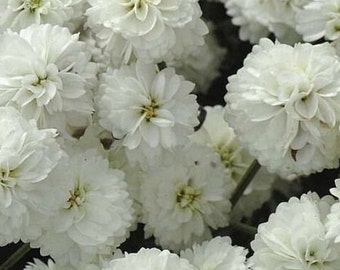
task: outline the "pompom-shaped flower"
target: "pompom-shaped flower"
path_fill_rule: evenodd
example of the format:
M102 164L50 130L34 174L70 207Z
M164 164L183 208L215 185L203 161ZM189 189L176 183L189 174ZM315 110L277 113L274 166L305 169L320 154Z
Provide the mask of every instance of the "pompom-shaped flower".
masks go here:
M26 232L31 225L30 214L27 208L32 207L37 211L43 211L44 206L39 204L39 189L40 183L44 181L50 172L56 165L61 156L61 151L58 145L54 139L56 135L56 131L51 129L38 130L34 122L28 122L14 109L10 107L1 107L0 110L0 228L0 247L11 242L17 242L21 238L27 238ZM44 201L40 199L40 203ZM36 199L38 195L38 202Z
M227 103L225 118L235 130L241 143L271 172L277 172L284 177L307 174L327 168L335 168L338 164L339 153L338 140L338 128L340 117L340 63L333 48L327 43L318 45L304 44L298 44L293 47L286 45L272 42L268 39L262 39L259 45L254 46L253 51L246 59L243 67L234 75L230 77L227 87L228 92L225 97Z
M229 221L229 213L231 206L229 199L232 191L235 187L234 183L230 178L226 178L224 174L224 169L217 155L212 152L209 148L200 146L196 144L189 144L188 146L176 149L173 152L172 162L164 158L163 165L153 170L149 170L146 175L141 186L141 199L143 211L143 221L146 225L145 228L147 235L154 235L156 239L156 243L161 245L164 248L168 248L172 250L178 250L189 247L195 242L198 243L211 238L211 233L210 228L216 229L227 226Z
M183 144L186 140L188 135L193 132L194 128L198 123L197 117L198 111L198 106L195 95L190 94L194 87L193 83L186 81L180 76L175 74L174 68L166 68L158 72L155 65L146 65L140 62L135 63L130 66L124 66L120 69L115 70L111 73L104 74L100 92L98 96L98 104L100 123L103 127L111 131L116 138L123 138L123 144L130 149L136 149L142 141L149 146L154 148L158 146L165 148L169 148L179 144Z
M328 40L335 40L340 38L340 0L332 0L328 1L322 0L312 0L309 4L305 5L303 9L299 10L296 15L296 28L298 32L302 35L304 40L309 42L311 41L315 41L323 37Z
M291 198L288 203L281 203L277 208L276 212L270 216L268 222L262 224L258 227L258 231L254 241L250 244L255 254L250 258L252 269L257 270L270 270L274 269L281 270L294 270L298 269L315 270L330 270L337 269L340 263L340 259L338 255L340 251L340 245L326 238L325 220L330 208L331 198L327 197L321 199L314 193L304 194L300 199L295 197Z
M245 263L247 251L244 248L231 245L231 239L228 237L216 237L211 240L203 242L201 245L195 244L193 245L192 249L187 249L181 252L181 257L186 259L199 270L218 270L222 269L235 270L244 270L248 269Z
M125 270L129 269L140 270L152 270L156 269L159 270L193 270L195 269L187 260L179 258L178 255L171 253L167 250L162 251L156 248L148 249L142 248L136 253L125 254L125 257L112 260L110 263L109 267L102 269L105 270Z
M80 261L87 263L95 262L99 259L98 255L110 255L117 246L127 238L132 221L132 203L128 197L124 180L123 182L124 175L123 171L110 169L107 161L94 150L87 150L82 153L75 153L70 160L66 160L55 168L48 177L51 184L55 186L54 196L58 198L58 201L51 210L51 216L43 234L38 240L31 243L32 246L39 247L43 255L50 255L57 263L62 264L70 263L74 266L78 266Z
M108 1L94 0L89 0L89 2L92 7L87 10L87 14L91 23L105 22L104 26L111 24L111 27L116 31L121 33L125 36L131 37L140 36L148 34L155 37L161 35L164 30L165 25L175 27L180 27L192 20L197 4L197 0L128 0L112 0Z
M0 35L0 106L15 106L26 119L37 119L39 127L58 127L64 125L70 113L87 119L93 111L88 90L90 85L87 79L96 75L89 69L93 63L89 63L89 56L85 50L85 44L78 41L78 35L71 35L68 29L57 26L45 25L33 25L17 33L9 32ZM66 127L59 127L62 131Z
M0 33L9 28L16 31L27 27L33 24L43 24L48 23L62 26L66 22L78 15L75 9L82 0L3 0L0 4Z

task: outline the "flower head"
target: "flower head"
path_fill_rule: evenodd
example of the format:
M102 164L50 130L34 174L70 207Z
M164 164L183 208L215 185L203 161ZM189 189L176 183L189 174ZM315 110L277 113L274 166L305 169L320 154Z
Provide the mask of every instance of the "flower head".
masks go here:
M100 255L108 255L122 242L127 238L132 221L132 203L128 197L124 180L124 175L123 171L110 169L107 161L94 150L86 150L82 153L74 153L71 160L65 159L49 176L49 180L55 187L55 197L59 198L51 210L51 216L41 237L31 244L36 247L40 247L42 254L51 256L57 263L64 264L69 263L77 267L80 261L87 263L96 262Z
M173 151L172 164L164 158L163 165L153 170L149 170L145 176L141 188L141 199L143 210L143 221L146 225L145 229L148 235L154 235L158 244L165 248L176 250L189 247L195 242L198 243L207 239L211 238L210 228L217 229L217 228L227 226L229 219L228 215L231 205L229 199L234 186L233 180L225 177L223 167L218 158L209 148L203 147L196 144L191 144L183 148L179 148Z
M88 118L92 111L92 105L89 96L89 83L86 79L96 75L87 69L91 65L89 58L86 52L84 43L78 41L78 35L71 35L68 29L57 26L45 25L34 25L22 30L19 33L7 32L0 36L0 106L12 106L17 108L26 119L37 119L39 127L58 127L64 125L71 111L73 115L79 115L79 117ZM66 127L60 127L62 131Z
M56 135L56 131L51 129L38 130L34 121L28 122L14 109L10 107L1 107L0 110L0 224L1 228L0 235L0 246L4 245L11 242L17 242L21 238L30 237L26 234L31 228L31 213L28 208L34 208L35 212L44 211L43 200L39 193L41 183L45 181L48 175L56 165L62 154L59 146L54 139Z
M245 262L247 252L244 248L231 245L231 239L228 237L222 237L218 236L208 241L203 242L201 245L197 244L193 245L192 249L187 249L180 252L180 257L186 259L199 270L217 270L221 269L236 270L244 270L248 269Z
M318 45L304 44L298 44L293 47L277 43L273 43L267 39L262 39L259 45L254 46L253 52L249 54L245 61L244 67L239 70L237 74L229 77L228 92L225 97L227 104L225 118L235 130L242 144L271 172L277 172L284 177L307 174L327 168L332 168L338 165L339 152L337 144L338 138L340 87L340 63L333 48L327 43Z
M340 248L340 244L334 244L331 240L326 238L325 220L330 208L331 201L326 197L321 199L314 193L304 194L300 199L293 197L286 203L281 203L278 207L275 213L270 216L268 222L261 224L258 228L258 232L251 244L254 254L251 258L252 269L257 270L267 270L278 269L293 270L297 269L316 270L331 270L337 268L340 260L338 255Z
M112 260L108 268L104 268L103 270L124 270L128 269L141 270L150 270L154 269L161 270L194 270L195 268L191 265L190 265L186 259L179 258L178 255L171 253L167 250L162 251L156 248L148 249L142 248L136 253L125 254L125 257Z
M100 124L105 128L111 131L116 138L123 138L123 144L130 149L135 149L143 142L153 148L160 146L164 148L168 148L183 143L188 135L193 132L193 128L197 123L198 106L195 96L190 94L194 87L193 83L184 80L182 76L176 75L174 69L168 68L158 71L154 65L146 65L140 62L135 63L130 66L124 66L120 69L104 74L100 92L98 96L98 101Z

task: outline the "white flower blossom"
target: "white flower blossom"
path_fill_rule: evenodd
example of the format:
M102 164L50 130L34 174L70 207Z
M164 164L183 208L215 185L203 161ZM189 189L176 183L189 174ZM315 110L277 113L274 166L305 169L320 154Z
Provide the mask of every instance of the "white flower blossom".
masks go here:
M112 260L110 263L109 267L103 268L103 270L125 270L129 269L140 270L151 270L155 269L160 270L194 270L195 268L185 259L179 258L177 254L171 253L167 250L162 251L158 249L154 248L148 249L142 248L136 253L125 254L125 257Z
M104 23L104 25L109 25L116 31L121 33L125 36L132 37L147 35L151 38L159 36L163 32L165 25L173 27L181 27L192 20L195 10L198 4L196 0L131 0L133 1L117 0L106 1L98 0L88 0L91 6L86 12L89 17L90 24Z
M259 45L255 46L244 62L244 67L239 70L236 75L229 77L228 92L225 97L227 103L225 118L234 129L240 141L261 164L267 167L270 172L277 172L283 177L293 177L297 175L305 175L328 168L334 168L338 166L339 151L338 142L338 129L340 117L340 76L340 63L332 46L326 43L318 45L304 44L297 44L293 47L278 43L274 43L268 39L262 39Z
M190 139L200 144L208 146L210 148L219 155L221 161L225 168L226 177L233 179L235 183L239 183L254 159L246 150L242 148L232 128L223 120L224 112L224 108L220 105L215 105L214 107L206 106L204 108L206 115L204 122L200 129L190 136ZM245 190L243 195L234 207L232 212L233 218L245 216L250 216L253 212L255 210L261 207L265 201L269 199L272 184L274 180L274 175L267 172L265 168L262 167L257 173L251 183Z
M88 25L95 33L100 42L101 46L105 51L114 61L113 66L119 66L122 64L127 64L136 57L146 63L157 63L166 59L170 59L185 51L189 51L198 46L204 43L203 36L209 32L204 22L200 18L202 13L197 0L161 0L163 1L155 0L134 0L127 3L120 0L103 1L91 0L89 2L91 6L86 13L88 17Z
M76 267L81 263L97 263L100 257L110 255L119 244L127 238L132 221L132 204L128 196L125 182L123 181L124 175L123 171L110 169L107 161L95 150L86 150L85 152L72 154L70 161L66 159L53 170L48 177L50 182L55 186L54 195L59 201L50 210L52 215L44 229L43 235L35 241L31 242L31 246L40 248L41 254L50 256L60 265L70 264Z
M197 116L198 112L198 105L196 101L196 96L189 94L193 90L194 84L183 79L183 77L176 75L174 69L168 68L158 71L155 65L146 65L140 62L136 63L104 74L101 86L101 90L98 95L98 113L100 118L99 122L103 127L112 132L114 137L123 139L123 144L130 149L135 149L143 142L147 144L151 149L160 146L163 148L169 148L184 143L187 139L187 135L193 132L194 127L198 124Z
M340 35L340 0L314 0L304 6L304 8L298 11L296 15L296 30L302 35L304 40L307 42L315 41L323 37L328 40L335 40L339 39Z
M0 35L0 106L15 106L26 119L36 119L39 127L56 127L61 132L67 129L65 125L74 123L74 117L78 122L80 118L88 119L93 111L89 91L95 76L94 64L89 62L90 55L86 52L85 44L78 41L78 34L71 35L68 29L57 26L45 25L33 25L17 33L9 32Z
M51 129L38 130L34 121L28 122L14 109L10 107L0 107L0 228L0 247L11 242L17 242L21 239L35 237L38 229L42 224L34 224L34 216L33 212L44 212L45 209L44 202L45 197L40 193L40 186L45 180L49 173L56 165L62 154L59 146L54 139L56 135L56 131Z
M209 148L193 144L174 150L171 159L163 159L163 165L153 170L150 169L146 174L141 187L141 198L143 210L143 223L146 223L145 229L147 236L154 235L156 239L156 243L161 245L164 248L168 248L172 250L178 250L189 247L195 242L198 243L211 238L211 233L210 228L214 229L227 226L229 221L228 215L231 207L229 199L235 186L233 181L224 175L224 169L217 155L212 152Z
M72 19L79 15L77 11L79 9L81 0L3 0L0 4L0 33L9 28L16 31L27 27L33 24L50 24L63 26Z
M252 269L257 270L270 270L274 269L283 270L294 270L298 269L315 270L331 270L337 268L340 260L338 254L340 250L340 245L326 238L326 230L324 224L332 202L332 198L326 197L320 199L316 193L303 194L300 199L293 197L287 202L281 203L277 208L275 213L270 216L267 222L259 225L257 234L251 244L254 254L250 259Z
M232 18L232 22L236 25L241 26L240 33L240 37L243 41L248 39L253 43L257 43L260 38L268 35L268 31L272 32L281 42L289 43L292 44L302 39L295 31L295 15L297 11L302 9L304 5L310 2L312 0L243 0L239 1L235 0L224 0L227 12Z
M226 49L221 47L218 43L215 36L212 34L210 34L205 37L205 43L200 46L182 46L192 48L189 52L183 54L182 49L178 55L180 56L166 62L167 66L171 66L175 68L177 73L183 75L187 79L196 83L195 92L207 93L208 90L211 83L219 74L219 69L222 62L226 53ZM193 42L190 36L184 34L185 37L181 38L182 41L187 39L196 44L194 40Z
M230 237L222 237L218 236L208 241L203 242L201 245L197 244L193 245L192 249L187 249L180 252L180 257L188 260L191 264L195 266L197 270L217 270L221 269L236 270L247 270L246 262L246 258L247 250L242 247L236 246L232 246Z
M276 212L270 216L268 222L259 225L257 234L251 244L254 254L250 259L251 263L251 269L258 270L270 270L274 269L291 270L303 269L308 270L332 270L337 269L340 262L339 254L340 250L340 245L326 238L325 219L330 210L331 198L327 197L320 199L316 193L304 194L300 199L293 197L287 202L281 203L277 208Z

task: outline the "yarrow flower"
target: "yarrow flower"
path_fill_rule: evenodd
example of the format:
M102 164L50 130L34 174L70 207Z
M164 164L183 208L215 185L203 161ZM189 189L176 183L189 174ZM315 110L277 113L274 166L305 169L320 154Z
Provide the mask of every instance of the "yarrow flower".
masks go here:
M31 246L40 248L41 254L51 256L59 264L64 265L68 263L76 267L81 263L95 263L99 260L99 256L106 256L111 254L119 244L126 240L129 233L129 229L133 221L132 217L133 211L131 207L132 203L128 197L124 180L124 175L123 171L110 169L107 161L95 150L90 149L80 153L75 152L70 160L66 159L61 163L49 174L49 182L54 185L54 196L59 200L51 208L51 215L45 227L42 236L32 242Z
M231 246L231 239L228 237L222 237L218 236L209 241L204 241L201 245L197 244L193 245L192 249L187 249L180 252L180 257L188 260L191 264L195 266L197 270L217 270L221 269L236 270L247 270L248 268L246 265L246 256L247 252L244 248L236 246Z
M48 23L62 26L76 15L77 15L76 8L79 8L79 3L83 1L81 0L16 0L3 0L0 4L0 33L9 28L16 31L27 27L33 24L44 24Z
M242 148L233 130L224 119L224 108L219 105L212 106L214 107L205 106L206 116L201 128L190 136L191 140L203 145L206 145L219 155L221 161L225 168L225 173L227 178L231 178L235 183L239 183L254 159L246 150ZM240 217L245 216L250 216L254 210L260 208L263 203L269 199L271 187L274 180L274 175L269 173L262 167L244 192L243 195L234 207L233 212L233 219L236 215Z
M307 42L315 41L323 37L328 40L334 40L339 39L340 35L340 1L338 0L324 1L326 0L310 0L308 4L304 6L304 8L298 11L296 15L296 29L303 37L303 39Z
M240 33L240 38L243 40L250 39L251 43L256 43L259 39L259 38L267 36L269 31L275 34L276 38L283 42L292 43L301 40L301 37L296 33L295 28L296 23L294 15L312 0L242 0L241 1L235 0L221 0L224 2L227 9L227 13L232 17L232 22L236 25L241 26Z
M55 140L56 134L56 130L50 129L38 130L34 121L27 122L14 108L8 107L1 107L0 110L0 228L0 247L12 242L17 242L21 239L35 237L35 232L40 225L32 225L32 214L31 209L35 212L45 212L44 199L46 199L41 193L40 187L50 172L56 165L62 154L59 146Z
M128 269L141 270L151 270L155 269L160 270L194 270L195 268L185 259L179 258L178 255L171 253L167 250L162 251L156 248L148 249L142 248L136 253L126 253L124 258L115 259L111 261L109 267L102 269L105 270L124 270Z
M141 198L143 214L142 222L146 224L145 229L147 236L155 235L156 243L167 249L178 250L189 247L195 242L199 243L212 237L210 228L214 229L227 226L229 221L228 215L230 211L231 205L229 199L235 186L233 180L224 176L224 169L217 155L212 152L209 148L194 144L190 144L183 148L178 147L173 152L171 159L164 159L162 165L146 173L141 186Z
M86 12L88 19L88 24L95 33L100 42L108 53L114 55L120 55L121 63L127 64L133 56L143 60L143 62L154 63L160 62L166 58L173 57L173 54L177 55L179 48L175 49L182 40L181 30L185 30L188 35L187 40L193 40L200 39L198 43L202 43L202 37L209 32L205 24L200 18L202 14L200 7L197 0L135 0L127 2L120 0L103 1L97 0L88 1L91 6ZM200 45L195 42L185 48L190 50L191 48ZM177 52L172 52L172 50L177 50Z
M89 118L93 110L91 102L89 89L91 85L87 79L95 76L94 64L89 62L90 55L87 54L84 43L78 41L78 35L71 35L68 29L57 26L45 25L33 25L16 33L8 31L0 36L0 106L12 106L18 109L26 119L36 119L39 127L57 127L61 133L66 129L65 123L72 122L72 118Z
M259 45L255 46L244 62L244 67L239 70L236 75L229 77L228 92L225 97L227 103L225 118L234 129L241 143L271 172L277 172L283 177L293 177L297 175L308 174L328 168L334 168L338 166L339 150L338 144L340 112L340 76L340 63L331 45L327 43L318 45L304 44L297 44L293 47L278 43L274 43L268 39L262 39Z
M288 203L281 203L277 208L276 212L270 216L268 222L259 225L257 234L254 241L250 244L255 254L250 258L252 270L268 270L277 269L294 270L298 269L315 270L330 270L337 269L340 262L339 254L340 250L340 245L335 243L326 237L326 230L324 225L326 221L326 217L330 210L331 198L325 197L321 199L314 193L305 194L299 199L295 197L291 198Z
M123 139L123 144L130 149L136 149L141 143L145 143L148 147L155 148L159 146L163 148L169 148L183 143L187 140L187 136L194 131L194 128L198 123L197 117L198 113L198 106L195 95L190 94L194 87L194 84L185 80L182 76L176 75L174 68L168 68L158 71L156 66L152 64L147 65L140 62L127 66L120 68L104 74L98 97L98 114L100 118L99 122L103 127L112 132L115 138Z

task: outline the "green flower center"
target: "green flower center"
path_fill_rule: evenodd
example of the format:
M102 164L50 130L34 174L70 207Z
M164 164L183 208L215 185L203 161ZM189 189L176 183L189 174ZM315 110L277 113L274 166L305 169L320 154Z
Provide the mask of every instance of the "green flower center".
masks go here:
M176 201L180 208L185 209L185 208L189 208L193 210L195 209L198 210L198 203L202 193L201 190L190 186L185 185L181 185L177 190L176 195Z
M26 8L30 10L32 12L36 11L34 10L42 6L42 0L25 0L24 3Z

